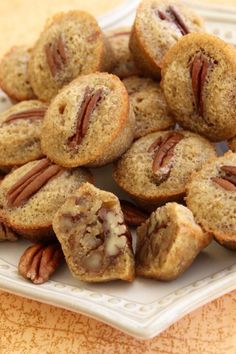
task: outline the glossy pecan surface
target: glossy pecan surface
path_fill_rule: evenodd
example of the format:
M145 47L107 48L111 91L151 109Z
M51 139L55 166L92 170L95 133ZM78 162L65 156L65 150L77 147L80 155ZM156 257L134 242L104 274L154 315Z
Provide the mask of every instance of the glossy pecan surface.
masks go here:
M220 167L220 176L218 177L212 177L211 180L216 184L225 190L231 192L236 192L236 166L231 166L225 165Z
M74 148L78 146L81 142L86 134L88 129L91 116L91 115L102 98L102 89L98 89L94 91L93 91L88 87L86 87L83 99L78 111L76 119L76 130L74 134L70 137L69 136L68 143L69 147Z
M174 132L169 134L164 138L160 137L149 147L148 152L154 154L152 169L153 175L154 173L156 183L160 184L168 178L170 173L173 166L173 161L174 151L176 146L184 137L184 135L178 132Z
M39 162L29 171L18 180L8 191L6 195L8 207L18 207L22 205L26 202L36 193L52 178L59 174L63 170L60 166L56 165L51 162L46 158Z
M127 225L134 226L138 226L140 225L148 219L149 215L136 206L132 203L128 201L124 200L120 200L121 208L124 215L124 219Z
M56 40L55 40L51 43L46 44L44 50L45 48L46 59L52 76L53 76L54 79L58 73L63 70L67 62L67 57L65 45L62 35L61 33Z
M35 284L41 284L49 280L50 276L56 271L64 257L61 248L59 244L44 245L42 244L35 244L25 250L20 259L18 266L18 270L19 274L25 278L31 280Z
M204 115L204 91L207 77L209 73L213 66L213 61L206 55L200 52L195 55L192 62L190 66L190 73L192 81L192 87L196 108L196 109L199 115L203 117Z
M3 124L9 124L21 119L34 120L43 119L47 110L47 108L46 107L42 107L40 108L34 108L18 112L12 114L7 117Z

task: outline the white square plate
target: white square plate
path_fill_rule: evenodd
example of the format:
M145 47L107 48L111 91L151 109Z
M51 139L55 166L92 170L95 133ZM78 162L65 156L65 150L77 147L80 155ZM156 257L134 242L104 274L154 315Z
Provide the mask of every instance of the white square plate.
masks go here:
M205 251L201 253L188 271L180 278L173 282L165 283L138 278L131 284L117 282L95 285L91 285L80 282L72 277L65 265L55 274L49 282L41 285L34 285L20 277L17 272L17 265L20 256L29 243L22 240L15 243L2 243L0 249L0 288L7 291L36 300L82 313L107 323L129 334L141 339L150 338L158 334L186 314L200 306L236 288L236 270L235 253L226 250L213 242ZM218 35L229 42L236 43L236 21L236 11L214 8L210 10L197 5L195 9L206 18L208 31ZM109 15L103 16L100 20L100 24L105 28L123 25L131 24L134 17L133 10L138 1L129 1L118 10ZM122 193L111 179L111 167L107 166L96 170L97 186L113 192L122 197ZM9 103L0 97L0 110L6 109Z

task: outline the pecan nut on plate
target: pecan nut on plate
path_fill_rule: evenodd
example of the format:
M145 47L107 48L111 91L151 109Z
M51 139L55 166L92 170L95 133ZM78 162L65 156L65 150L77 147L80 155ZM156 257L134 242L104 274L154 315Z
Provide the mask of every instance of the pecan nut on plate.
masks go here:
M18 266L18 270L19 274L25 278L31 280L35 284L41 284L49 280L50 276L56 271L60 264L63 259L63 253L59 244L55 242L55 244L46 245L40 244L36 244L26 249L22 255L19 262Z

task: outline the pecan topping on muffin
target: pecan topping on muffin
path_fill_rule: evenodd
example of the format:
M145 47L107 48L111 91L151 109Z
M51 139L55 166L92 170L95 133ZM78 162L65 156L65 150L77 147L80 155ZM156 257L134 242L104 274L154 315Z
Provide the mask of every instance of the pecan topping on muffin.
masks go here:
M204 110L204 98L203 93L204 87L206 80L208 74L213 65L213 60L211 59L206 55L202 53L199 53L195 55L192 63L190 69L192 81L192 88L193 90L196 107L197 110L200 115L203 116Z
M50 69L52 75L54 78L57 74L57 73L61 71L65 65L67 61L66 51L65 46L62 35L60 34L58 38L52 43L47 43L45 46L45 52L47 60L48 65Z
M22 111L17 112L12 114L8 116L4 122L4 124L8 124L20 119L25 119L32 120L39 119L43 119L47 110L47 108L41 107L37 108L34 108Z
M229 45L219 38L207 33L202 32L200 33L191 33L183 37L166 53L162 67L162 80L161 85L168 105L177 123L184 128L197 133L215 142L230 139L236 134L235 116L236 104L235 98L236 80L236 68L235 51L233 47Z
M165 20L175 24L177 28L178 28L182 35L185 35L191 32L184 20L178 8L174 5L170 5L166 10L167 11L163 11L159 9L158 8L155 12L159 17L161 20Z
M193 172L198 170L210 159L216 156L214 146L205 139L198 135L182 130L174 131L167 131L151 133L135 141L128 151L115 163L113 177L118 185L133 198L137 205L142 207L146 210L151 211L159 205L168 201L181 200L184 196L186 188L186 184L189 180Z
M175 146L185 137L180 133L174 132L164 137L159 136L157 140L149 147L148 152L153 152L155 153L153 162L152 166L152 170L156 178L158 183L160 183L167 179L170 173L172 166L173 166L172 159L174 152Z
M236 192L236 166L221 166L220 170L225 173L222 176L218 177L212 177L211 180L227 191L234 192Z
M41 101L48 102L58 93L61 88L73 81L77 77L91 73L100 72L107 72L112 69L114 61L113 52L108 42L102 32L95 18L91 15L83 11L74 10L72 11L55 14L46 24L37 41L33 48L29 64L29 75L31 84L36 95Z
M203 24L201 19L190 9L182 3L171 0L142 0L137 10L135 19L130 36L130 47L135 63L143 76L153 77L158 79L162 76L160 71L163 65L163 60L166 54L174 44L190 33L201 31Z
M48 159L43 159L31 170L24 175L8 190L7 194L8 206L11 207L17 207L23 204L31 197L40 190L41 187L47 183L50 179L54 177L63 170L61 167L51 163Z
M76 127L76 131L74 135L68 139L69 145L69 146L73 148L79 145L82 140L86 134L86 133L88 129L90 117L92 113L101 99L102 99L102 89L99 89L93 92L89 87L86 87L83 100L78 112L77 117Z
M45 155L52 161L64 167L76 167L85 165L91 167L105 165L114 160L127 150L133 140L135 124L135 119L128 95L124 85L117 76L102 72L80 76L68 85L64 87L51 103L49 107L43 123L41 142L42 149Z

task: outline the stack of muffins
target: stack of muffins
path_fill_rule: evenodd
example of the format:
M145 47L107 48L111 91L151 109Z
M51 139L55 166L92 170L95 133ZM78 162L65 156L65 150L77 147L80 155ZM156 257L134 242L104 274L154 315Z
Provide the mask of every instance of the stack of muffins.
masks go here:
M236 79L236 52L234 47L214 36L205 33L202 19L180 2L164 0L143 0L138 8L133 28L119 28L104 34L92 15L79 11L58 14L49 20L34 47L13 47L0 61L0 86L15 104L0 116L0 240L16 241L21 236L36 244L25 250L19 262L19 273L37 284L47 281L64 256L72 275L83 281L100 282L118 279L133 281L136 275L167 281L177 278L188 268L202 249L209 245L213 238L224 247L236 251L236 153ZM121 201L112 193L98 189L90 168L102 166L113 162L113 178L134 202ZM214 143L228 139L231 150L218 158ZM130 226L136 227L137 246L134 252Z

